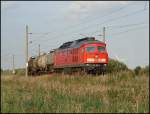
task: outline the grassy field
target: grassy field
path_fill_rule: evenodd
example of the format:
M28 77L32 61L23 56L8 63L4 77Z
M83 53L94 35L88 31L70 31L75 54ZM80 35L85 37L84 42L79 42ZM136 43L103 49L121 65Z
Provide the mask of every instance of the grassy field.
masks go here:
M55 74L53 75L49 75L33 77L13 76L1 76L1 112L27 112L25 113L34 112L91 112L145 112L149 112L149 76L135 76L129 72L122 72L120 73L112 74L108 74L104 76L63 76Z

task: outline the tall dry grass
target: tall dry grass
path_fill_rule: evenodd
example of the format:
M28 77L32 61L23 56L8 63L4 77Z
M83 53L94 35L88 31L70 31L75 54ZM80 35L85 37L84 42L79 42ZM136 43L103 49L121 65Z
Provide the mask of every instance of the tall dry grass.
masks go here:
M49 75L33 77L28 77L28 78L21 76L1 76L1 112L27 112L25 113L34 112L39 112L37 113L44 112L139 112L149 112L149 91L148 87L149 83L149 76L135 76L130 72L120 72L113 74L108 74L104 76L89 76L91 75L83 76L63 76L55 74L56 75Z

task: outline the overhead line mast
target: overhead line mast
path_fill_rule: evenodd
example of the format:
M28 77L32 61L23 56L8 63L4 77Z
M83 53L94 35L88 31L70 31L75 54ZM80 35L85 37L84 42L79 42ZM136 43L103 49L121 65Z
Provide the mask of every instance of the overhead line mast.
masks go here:
M26 39L25 46L25 56L26 54L25 62L26 60L25 64L26 72L25 71L25 76L28 77L28 25L26 25L26 34L25 41Z
M107 28L103 27L103 41L105 44L105 29Z

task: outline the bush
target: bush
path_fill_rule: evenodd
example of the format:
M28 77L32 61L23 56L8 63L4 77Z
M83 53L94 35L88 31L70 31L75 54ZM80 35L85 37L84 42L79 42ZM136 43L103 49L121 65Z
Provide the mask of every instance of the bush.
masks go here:
M142 75L146 74L145 75L149 76L149 66L150 65L146 66L145 67L141 69L140 74Z
M139 73L141 69L140 65L139 67L138 65L134 70L135 74L138 75L139 75Z
M117 72L124 71L128 70L128 67L123 63L119 61L112 59L110 59L108 64L107 67L107 72L109 73L113 73Z
M139 66L137 66L134 70L135 74L138 75L149 75L149 66L149 65L142 68Z
M149 66L145 66L145 67L140 69L139 74L140 75L145 75L149 76Z

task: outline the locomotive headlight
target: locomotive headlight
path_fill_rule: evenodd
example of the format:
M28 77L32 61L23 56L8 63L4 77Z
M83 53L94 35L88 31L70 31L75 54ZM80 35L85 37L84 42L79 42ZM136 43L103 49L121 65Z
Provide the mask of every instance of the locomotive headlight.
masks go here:
M101 59L102 62L106 62L106 59L104 58Z
M87 58L87 62L94 62L94 58Z
M100 59L99 58L99 62L106 62L106 59L104 58Z

